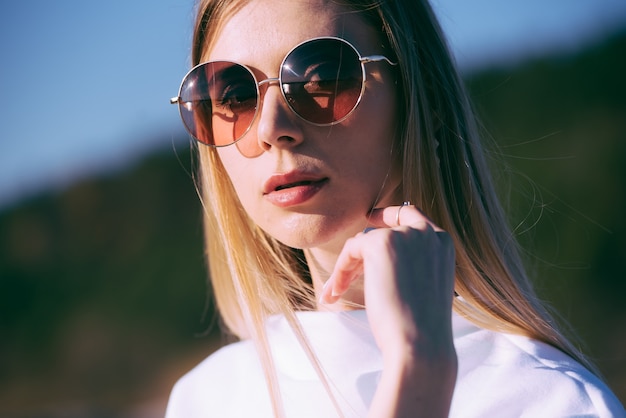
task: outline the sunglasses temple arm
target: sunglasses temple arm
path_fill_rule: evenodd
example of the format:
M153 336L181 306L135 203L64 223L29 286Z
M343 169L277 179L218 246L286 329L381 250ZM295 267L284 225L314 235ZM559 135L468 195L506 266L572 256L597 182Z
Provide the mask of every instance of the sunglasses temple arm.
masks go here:
M372 62L376 62L385 61L389 64L393 66L397 65L397 63L392 61L388 58L386 56L380 55L371 55L373 56L369 56L360 58L360 61L364 64Z
M170 99L170 104L178 104L180 101L180 97L174 97Z

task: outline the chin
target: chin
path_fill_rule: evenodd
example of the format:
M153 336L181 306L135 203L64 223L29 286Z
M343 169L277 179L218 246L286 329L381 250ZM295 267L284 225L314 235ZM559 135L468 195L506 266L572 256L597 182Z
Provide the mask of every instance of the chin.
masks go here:
M307 219L291 220L282 225L281 228L272 228L264 229L267 233L283 244L290 247L303 250L317 248L324 248L335 251L340 251L346 240L364 229L364 221L354 222L340 221L317 216L308 215Z

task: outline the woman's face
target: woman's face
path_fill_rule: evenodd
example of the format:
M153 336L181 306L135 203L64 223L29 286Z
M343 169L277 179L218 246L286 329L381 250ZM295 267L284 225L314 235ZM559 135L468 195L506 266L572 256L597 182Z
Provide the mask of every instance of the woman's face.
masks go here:
M324 248L335 251L339 250L347 238L364 229L370 209L401 202L398 192L400 181L400 170L392 151L397 120L395 83L391 66L385 62L366 63L366 88L360 104L350 116L339 124L323 127L313 125L301 119L288 106L276 82L262 89L262 105L251 130L237 144L218 148L219 156L247 213L265 231L286 245L297 248ZM249 2L229 19L202 60L227 60L244 64L253 70L258 80L276 77L283 58L297 44L314 37L333 36L348 40L364 56L384 53L379 33L364 23L358 14L351 13L329 1L319 0L256 0Z

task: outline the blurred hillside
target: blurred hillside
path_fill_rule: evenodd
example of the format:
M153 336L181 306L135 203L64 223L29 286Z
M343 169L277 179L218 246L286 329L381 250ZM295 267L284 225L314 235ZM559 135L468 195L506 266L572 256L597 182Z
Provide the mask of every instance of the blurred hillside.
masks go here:
M128 406L152 401L154 397L166 397L175 379L196 360L210 349L213 340L202 336L210 328L212 317L205 314L206 292L199 204L189 172L191 157L188 150L176 155L172 152L153 156L132 170L109 177L84 181L59 194L45 195L4 212L0 217L0 417L58 417L118 417Z
M467 83L488 135L496 144L491 156L497 176L519 239L527 250L527 257L538 291L557 308L558 313L573 326L587 348L586 352L594 359L622 401L626 404L626 305L623 300L626 289L626 83L626 32L622 32L596 48L575 56L553 57L534 61L514 69L494 69L467 77Z
M213 309L206 307L205 267L203 257L200 208L190 174L193 164L189 149L158 153L129 170L80 182L67 190L39 196L0 212L0 417L160 417L173 382L213 349L220 340L215 334ZM580 55L539 59L513 69L495 69L467 76L467 82L487 131L497 146L490 155L503 191L510 204L512 220L527 253L539 290L575 328L622 402L626 403L626 306L622 299L626 291L626 81L626 32Z

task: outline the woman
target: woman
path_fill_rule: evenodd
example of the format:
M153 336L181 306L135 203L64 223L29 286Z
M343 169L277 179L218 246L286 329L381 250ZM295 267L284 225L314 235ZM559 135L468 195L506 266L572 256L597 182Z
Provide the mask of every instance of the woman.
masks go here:
M306 417L347 416L397 417L404 416L619 416L625 410L592 371L592 366L564 337L532 291L489 178L467 99L430 7L426 1L270 0L229 1L205 0L199 4L192 58L196 66L183 80L177 102L187 129L199 142L199 181L204 205L209 268L216 301L227 329L242 340L218 351L176 383L168 408L167 417L284 416Z

